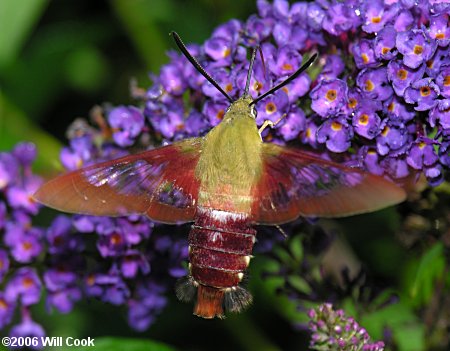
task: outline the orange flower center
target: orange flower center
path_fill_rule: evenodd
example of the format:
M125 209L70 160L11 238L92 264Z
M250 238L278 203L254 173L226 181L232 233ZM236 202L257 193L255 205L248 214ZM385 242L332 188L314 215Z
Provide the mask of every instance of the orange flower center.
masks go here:
M338 122L334 121L333 123L332 121L331 128L334 131L340 131L342 129L342 125Z
M355 108L358 104L358 103L357 99L353 98L349 98L348 107L351 108Z
M276 105L272 102L270 102L266 104L266 113L271 114L277 111Z
M373 90L375 87L373 83L369 78L365 83L365 90L369 92Z
M445 39L445 33L437 33L435 37L435 39L440 39L438 40L442 39Z
M431 94L431 90L430 87L426 86L420 88L420 94L424 97L429 96Z
M222 120L224 116L225 113L223 109L222 109L218 111L216 117L217 119Z
M395 103L393 102L391 102L388 106L388 111L393 112L395 107Z
M117 245L121 243L122 241L122 237L117 233L113 233L110 238L110 243L113 245Z
M426 63L427 67L430 69L433 67L434 61L433 59L429 59L431 60L427 60Z
M362 114L359 118L359 124L363 125L367 125L369 120L369 116L366 114Z
M426 143L424 142L420 142L418 146L419 146L420 149L423 149L426 145Z
M308 138L310 138L312 133L310 128L307 128L305 132L305 136Z
M287 87L283 87L282 90L287 94L289 94L289 89Z
M33 246L30 242L27 241L22 243L22 248L26 251L27 251L31 250Z
M381 136L387 136L387 133L388 135L390 129L389 128L388 126L385 126L381 134L383 135Z
M293 70L293 66L291 64L287 63L286 63L282 65L282 69L288 71L289 71Z
M383 47L382 50L382 54L385 55L390 52L391 49L386 47Z
M4 299L0 299L0 309L7 309L8 305Z
M326 99L330 101L334 101L336 99L337 95L337 94L336 90L332 89L331 89L327 91L326 95Z
M444 77L444 83L443 81L444 86L450 86L450 75L448 75Z
M404 69L399 69L397 73L397 77L401 80L405 80L407 78L408 74L408 72Z
M377 17L373 17L371 20L373 24L374 23L377 24L381 22L381 17L379 16L375 16Z
M263 87L262 83L258 82L255 82L253 86L253 89L258 92L263 88Z
M226 48L223 53L223 58L225 58L229 56L231 54L231 50L228 48Z
M233 87L231 83L228 83L225 87L225 92L227 92L227 93L232 91L233 89Z
M33 280L31 278L27 277L25 277L22 281L22 285L26 288L28 288L32 286L33 284Z
M89 275L86 280L87 285L90 286L94 285L95 281L95 279L94 275Z
M363 60L364 63L368 63L369 62L369 58L367 54L363 53L361 56Z
M414 54L419 55L423 53L423 47L420 45L415 45L413 50Z

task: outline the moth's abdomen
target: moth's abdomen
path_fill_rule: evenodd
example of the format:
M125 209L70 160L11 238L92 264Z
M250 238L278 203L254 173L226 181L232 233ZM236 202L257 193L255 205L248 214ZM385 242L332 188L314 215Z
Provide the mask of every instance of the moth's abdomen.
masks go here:
M255 240L256 230L250 226L249 215L199 207L195 220L189 235L189 245L190 275L184 283L179 284L177 291L179 296L182 300L190 300L183 296L188 289L188 285L191 284L198 288L197 295L197 303L193 314L206 318L223 317L223 306L227 310L238 312L251 302L251 295L238 284L243 280L245 270L249 264L252 250ZM191 289L190 294L195 294Z

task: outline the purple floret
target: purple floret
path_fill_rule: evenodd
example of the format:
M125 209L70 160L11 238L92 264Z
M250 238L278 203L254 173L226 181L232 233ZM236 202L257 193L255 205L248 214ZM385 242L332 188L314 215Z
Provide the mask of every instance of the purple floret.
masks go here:
M388 99L393 94L393 90L388 81L387 76L387 71L385 67L382 67L373 69L371 68L367 69L363 69L357 76L356 81L358 86L366 97L372 99L380 101L384 101Z
M353 136L353 131L350 125L342 118L333 118L327 120L321 125L317 131L317 141L320 143L325 143L328 150L332 151L337 153L344 152L349 148L351 144L351 140Z
M109 123L113 130L113 136L114 140L118 145L123 147L132 145L134 143L134 139L140 134L144 125L144 117L141 111L135 107L131 106L120 106L115 108L109 112L108 119Z
M424 62L430 59L433 55L436 49L436 41L428 37L422 29L413 29L408 31L397 33L396 44L398 50L403 56L403 63L407 66L414 69L419 67Z
M439 86L435 84L432 79L428 78L424 78L415 82L409 87L405 91L405 101L410 104L414 104L414 109L418 111L423 111L428 110L432 108L438 103L437 98L439 96L440 92Z
M327 117L332 116L338 114L341 108L346 104L348 99L347 94L348 89L347 84L343 81L339 79L335 79L333 80L325 80L320 82L310 93L310 95L312 102L311 108L322 117Z

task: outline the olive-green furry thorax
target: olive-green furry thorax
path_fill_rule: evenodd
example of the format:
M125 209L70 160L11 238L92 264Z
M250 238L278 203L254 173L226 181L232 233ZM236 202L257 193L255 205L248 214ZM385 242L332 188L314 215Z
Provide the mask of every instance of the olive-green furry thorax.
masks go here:
M225 114L222 122L210 131L204 138L201 155L195 171L196 176L201 182L199 197L199 206L221 206L223 210L232 210L245 212L249 211L251 204L251 192L253 187L260 178L262 170L261 150L262 142L256 124L253 109L249 104L253 100L249 97L241 97L231 105Z

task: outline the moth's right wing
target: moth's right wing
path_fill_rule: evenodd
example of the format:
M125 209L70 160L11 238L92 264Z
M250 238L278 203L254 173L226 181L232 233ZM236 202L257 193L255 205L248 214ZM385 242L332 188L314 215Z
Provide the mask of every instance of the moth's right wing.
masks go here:
M48 206L65 212L104 216L119 216L133 214L144 214L153 220L168 223L176 223L192 221L195 215L199 186L199 181L195 176L195 170L201 151L202 140L197 138L183 140L167 146L124 157L114 160L92 165L60 176L44 184L33 196L36 200Z

